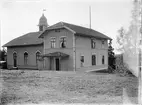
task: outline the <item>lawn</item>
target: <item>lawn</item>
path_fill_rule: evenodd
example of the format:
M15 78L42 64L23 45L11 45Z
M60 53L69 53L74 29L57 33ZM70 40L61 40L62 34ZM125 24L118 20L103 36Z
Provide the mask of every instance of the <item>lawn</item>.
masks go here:
M33 71L27 70L1 70L0 81L2 89L0 92L1 94L0 99L1 97L1 103L4 104L27 104L31 103L36 104L44 103L48 104L53 103L53 104L58 103L63 103L67 104L74 103L80 103L87 104L91 103L96 104L105 104L107 103L112 104L110 103L115 104L115 103L119 104L123 103L124 98L123 97L123 87L124 89L125 87L127 95L131 98L129 98L132 103L137 103L137 92L138 82L136 77L119 77L121 76L115 74L99 73L92 72L88 73L72 72L58 71L37 71L31 70Z

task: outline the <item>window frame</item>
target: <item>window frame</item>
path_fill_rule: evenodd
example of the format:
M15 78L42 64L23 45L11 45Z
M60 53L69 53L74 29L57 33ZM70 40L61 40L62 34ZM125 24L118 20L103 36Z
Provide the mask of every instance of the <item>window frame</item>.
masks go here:
M91 56L92 60L92 66L93 66L97 65L97 61L96 57L97 59L96 54L92 54L92 58Z
M38 61L40 58L41 52L40 51L36 51L36 65L38 65ZM37 54L37 53L39 53L38 57Z
M24 52L24 65L28 65L28 59L29 55L27 51ZM26 52L27 54L27 56L25 56Z
M102 49L103 47L104 49L105 44L105 40L101 40Z
M51 48L55 48L56 46L56 37L52 37L51 36L50 41Z
M59 44L60 42L59 46L60 45L60 48L66 48L67 46L67 36L61 36L60 38ZM63 39L64 43L65 47L62 47L61 45L63 42L62 43L61 42L62 40L61 39L64 38L64 41Z
M42 31L43 31L43 27L44 27L42 24L40 27L39 25L39 30Z
M102 65L106 64L105 63L105 57L106 56L102 55Z
M15 52L15 51L13 52L13 60L15 58L17 59L17 52ZM16 54L14 55L14 54ZM16 55L16 56L15 55Z
M96 39L92 38L91 39L91 48L94 49L96 48Z
M58 29L55 29L55 32L60 32L62 30Z
M84 55L81 54L80 57L80 64L82 68L85 61L85 59ZM83 58L83 59L82 60L82 58Z

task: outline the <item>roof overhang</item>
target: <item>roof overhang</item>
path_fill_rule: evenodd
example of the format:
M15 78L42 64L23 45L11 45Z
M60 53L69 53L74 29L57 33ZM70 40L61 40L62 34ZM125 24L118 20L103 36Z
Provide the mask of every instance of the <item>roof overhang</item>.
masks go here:
M43 57L69 57L69 55L61 52L54 52L50 53L41 55Z
M77 36L89 37L93 38L102 39L113 40L109 37L103 38L98 36L90 35L83 34L79 33L75 33L76 37Z
M32 46L43 45L43 41L42 43L32 44L27 44L15 45L6 45L6 44L1 47L21 47L28 46Z

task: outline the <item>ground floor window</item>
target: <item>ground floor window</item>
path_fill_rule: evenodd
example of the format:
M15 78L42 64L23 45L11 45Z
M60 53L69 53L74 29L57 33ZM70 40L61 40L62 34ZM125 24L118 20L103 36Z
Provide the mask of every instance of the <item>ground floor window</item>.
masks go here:
M83 67L84 60L84 56L82 54L80 57L81 67Z
M38 63L38 61L40 57L40 52L37 52L36 55L36 66Z
M92 55L92 65L96 65L96 55Z
M17 53L15 51L13 54L13 66L16 67L17 67Z
M102 59L102 64L106 63L105 62L105 58L103 54Z
M28 63L28 53L26 51L24 54L24 65L27 65Z

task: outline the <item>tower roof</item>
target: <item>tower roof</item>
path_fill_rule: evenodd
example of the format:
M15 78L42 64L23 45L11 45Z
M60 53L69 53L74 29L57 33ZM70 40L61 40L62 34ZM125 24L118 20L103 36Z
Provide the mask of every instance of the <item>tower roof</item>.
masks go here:
M37 25L42 26L48 26L47 20L45 16L44 15L43 13L39 20L39 24Z

